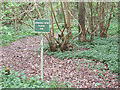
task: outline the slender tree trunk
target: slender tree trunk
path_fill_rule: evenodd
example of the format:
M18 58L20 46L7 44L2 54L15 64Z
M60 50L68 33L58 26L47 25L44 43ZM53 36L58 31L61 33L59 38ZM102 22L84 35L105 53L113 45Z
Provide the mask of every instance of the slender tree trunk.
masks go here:
M78 5L79 14L78 15L78 21L80 24L82 29L82 33L79 35L78 40L79 42L83 42L86 41L86 37L85 28L85 3L83 2L79 2ZM78 24L78 30L79 28L78 32L81 32L80 26Z
M70 19L70 15L68 9L69 11L69 6L68 2L63 3L65 4L65 11L66 17L67 29L68 34L69 32L68 40L70 36L71 38L72 34L71 32L71 28L70 25L71 27Z
M93 20L94 22L93 17L93 7L92 2L87 3L89 4L90 9L91 13L90 15L91 19L90 17L90 23L91 35L90 41L93 41L94 39L94 31Z

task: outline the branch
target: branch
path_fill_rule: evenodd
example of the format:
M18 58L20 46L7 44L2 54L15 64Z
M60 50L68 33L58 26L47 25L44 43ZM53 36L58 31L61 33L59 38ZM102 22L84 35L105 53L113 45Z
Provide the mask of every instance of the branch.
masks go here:
M46 36L43 32L43 36L49 41L48 36Z
M61 33L62 35L65 30L66 26L65 25Z
M59 45L60 43L51 33L51 35L55 40Z
M75 19L75 18L70 11L71 10L68 10L69 14L78 22L79 28L80 26L81 31L83 31L80 24L77 19Z
M60 48L62 51L64 44L65 46L65 43L67 39L68 34L69 35L68 33L65 37L64 41L61 46Z
M81 30L76 36L72 38L71 42L71 44L73 40L83 32L83 31L80 24L77 19L75 19L75 18L70 11L70 10L67 9L69 13L78 23L79 26Z
M51 34L51 35L55 40L58 44L60 44L58 40ZM44 34L43 34L48 41L50 41L48 37Z
M72 45L72 41L82 33L82 31L80 31L77 35L72 38L71 43Z
M61 8L63 13L64 21L65 27L66 25L66 20L63 8L62 1L61 4Z
M28 13L27 11L26 14L33 20L34 20ZM25 13L24 7L23 9L23 5L22 4L22 8L24 11Z
M35 2L36 6L37 7L35 7L37 12L40 18L40 15L42 17L38 8L38 4L36 3Z
M20 14L15 17L14 17L10 19L15 19L20 16L27 12L30 12L34 10L35 6L35 4L31 10L27 10L24 12Z
M51 7L51 10L53 14L55 21L59 30L61 31L60 27L59 26L56 18L55 15L52 5L51 1L50 3Z
M34 28L30 25L21 20L21 22L28 26L30 26L33 30Z
M113 12L113 5L110 12L110 16L108 20L108 24L106 30L106 34L108 31L108 29L110 25L111 15L112 10Z

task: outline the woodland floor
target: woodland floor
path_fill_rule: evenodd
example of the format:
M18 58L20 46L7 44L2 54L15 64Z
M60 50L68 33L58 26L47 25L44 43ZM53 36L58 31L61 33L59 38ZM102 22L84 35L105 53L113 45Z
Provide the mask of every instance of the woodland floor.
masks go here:
M56 79L62 82L66 81L65 80L69 83L72 83L72 87L85 88L96 88L94 87L101 88L118 88L118 82L116 78L117 76L113 74L110 73L110 72L105 65L106 68L105 73L103 73L104 72L97 69L98 68L90 70L87 66L92 64L93 63L97 66L98 62L89 62L91 60L81 59L76 59L73 61L72 59L66 60L68 59L60 60L59 59L52 57L54 56L49 56L45 54L44 55L44 80L47 81L52 80L53 76L56 76ZM16 71L23 70L26 76L37 75L41 76L40 75L40 54L37 53L37 51L40 46L40 36L35 36L33 37L27 37L17 41L13 42L11 42L9 46L2 47L2 59L0 65L0 66L3 65L7 66ZM101 72L105 78L103 78L100 76L96 74ZM44 43L47 42L44 38ZM77 64L74 63L77 62ZM86 62L88 63L83 63Z

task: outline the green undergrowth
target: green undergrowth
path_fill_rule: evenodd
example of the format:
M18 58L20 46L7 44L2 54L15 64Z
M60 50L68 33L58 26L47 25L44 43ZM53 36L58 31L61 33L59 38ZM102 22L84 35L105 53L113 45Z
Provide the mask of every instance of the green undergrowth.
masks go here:
M0 43L2 43L2 46L6 46L10 44L9 43L20 39L23 38L27 37L28 36L35 36L36 35L33 30L30 30L32 29L26 26L25 28L24 24L20 29L19 27L16 33L16 31L12 25L8 26L5 26L1 27L1 31L0 34L1 32L0 40L1 38Z
M44 82L46 81L41 81L39 76L26 77L22 71L16 72L13 70L10 71L12 72L8 75L4 75L8 72L3 71L5 70L3 69L0 70L0 77L1 75L0 80L1 84L0 82L0 88L66 88L69 86L65 86L70 84L66 83L62 84L61 82L56 81L56 80L54 77L53 80L46 82L48 81Z
M65 59L76 59L83 58L90 59L100 62L105 63L108 67L108 69L112 72L118 72L118 37L116 36L112 37L104 38L95 37L95 40L91 42L86 42L80 43L76 41L78 40L75 40L73 41L74 47L73 51L67 51L61 52L63 51L55 52L50 52L50 50L49 50L47 45L45 45L44 49L45 53L49 55L53 55L53 56L58 58L62 60ZM83 49L89 49L87 50L81 50Z
M111 36L118 34L118 20L113 20L115 21L112 21L109 27L109 29L107 33L109 35L113 35Z

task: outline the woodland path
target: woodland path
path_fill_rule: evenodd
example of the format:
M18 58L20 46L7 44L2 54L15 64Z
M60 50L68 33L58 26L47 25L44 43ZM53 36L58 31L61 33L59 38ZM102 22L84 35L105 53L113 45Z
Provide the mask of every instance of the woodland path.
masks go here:
M102 71L95 69L90 70L87 66L88 64L92 64L90 63L80 63L88 60L84 59L76 59L73 61L72 59L66 60L68 59L60 60L52 56L47 56L49 55L44 54L44 79L45 81L50 80L54 77L52 76L56 76L56 79L61 81L62 82L66 80L68 83L72 83L73 84L72 87L87 88L95 88L95 86L98 88L104 88L108 87L110 88L114 88L118 87L118 83L116 80L116 78L117 76L110 73L109 74L109 70L106 69L104 76L106 78L102 78L98 75L95 74L98 73L103 73ZM37 75L41 76L40 75L40 54L39 54L36 52L40 46L40 36L30 36L32 37L28 37L15 41L16 42L11 42L9 46L2 47L2 59L0 65L4 65L16 71L23 70L26 76ZM99 64L95 62L91 62L94 63L95 63L95 65ZM47 42L44 38L44 43ZM76 65L75 63L76 61Z

